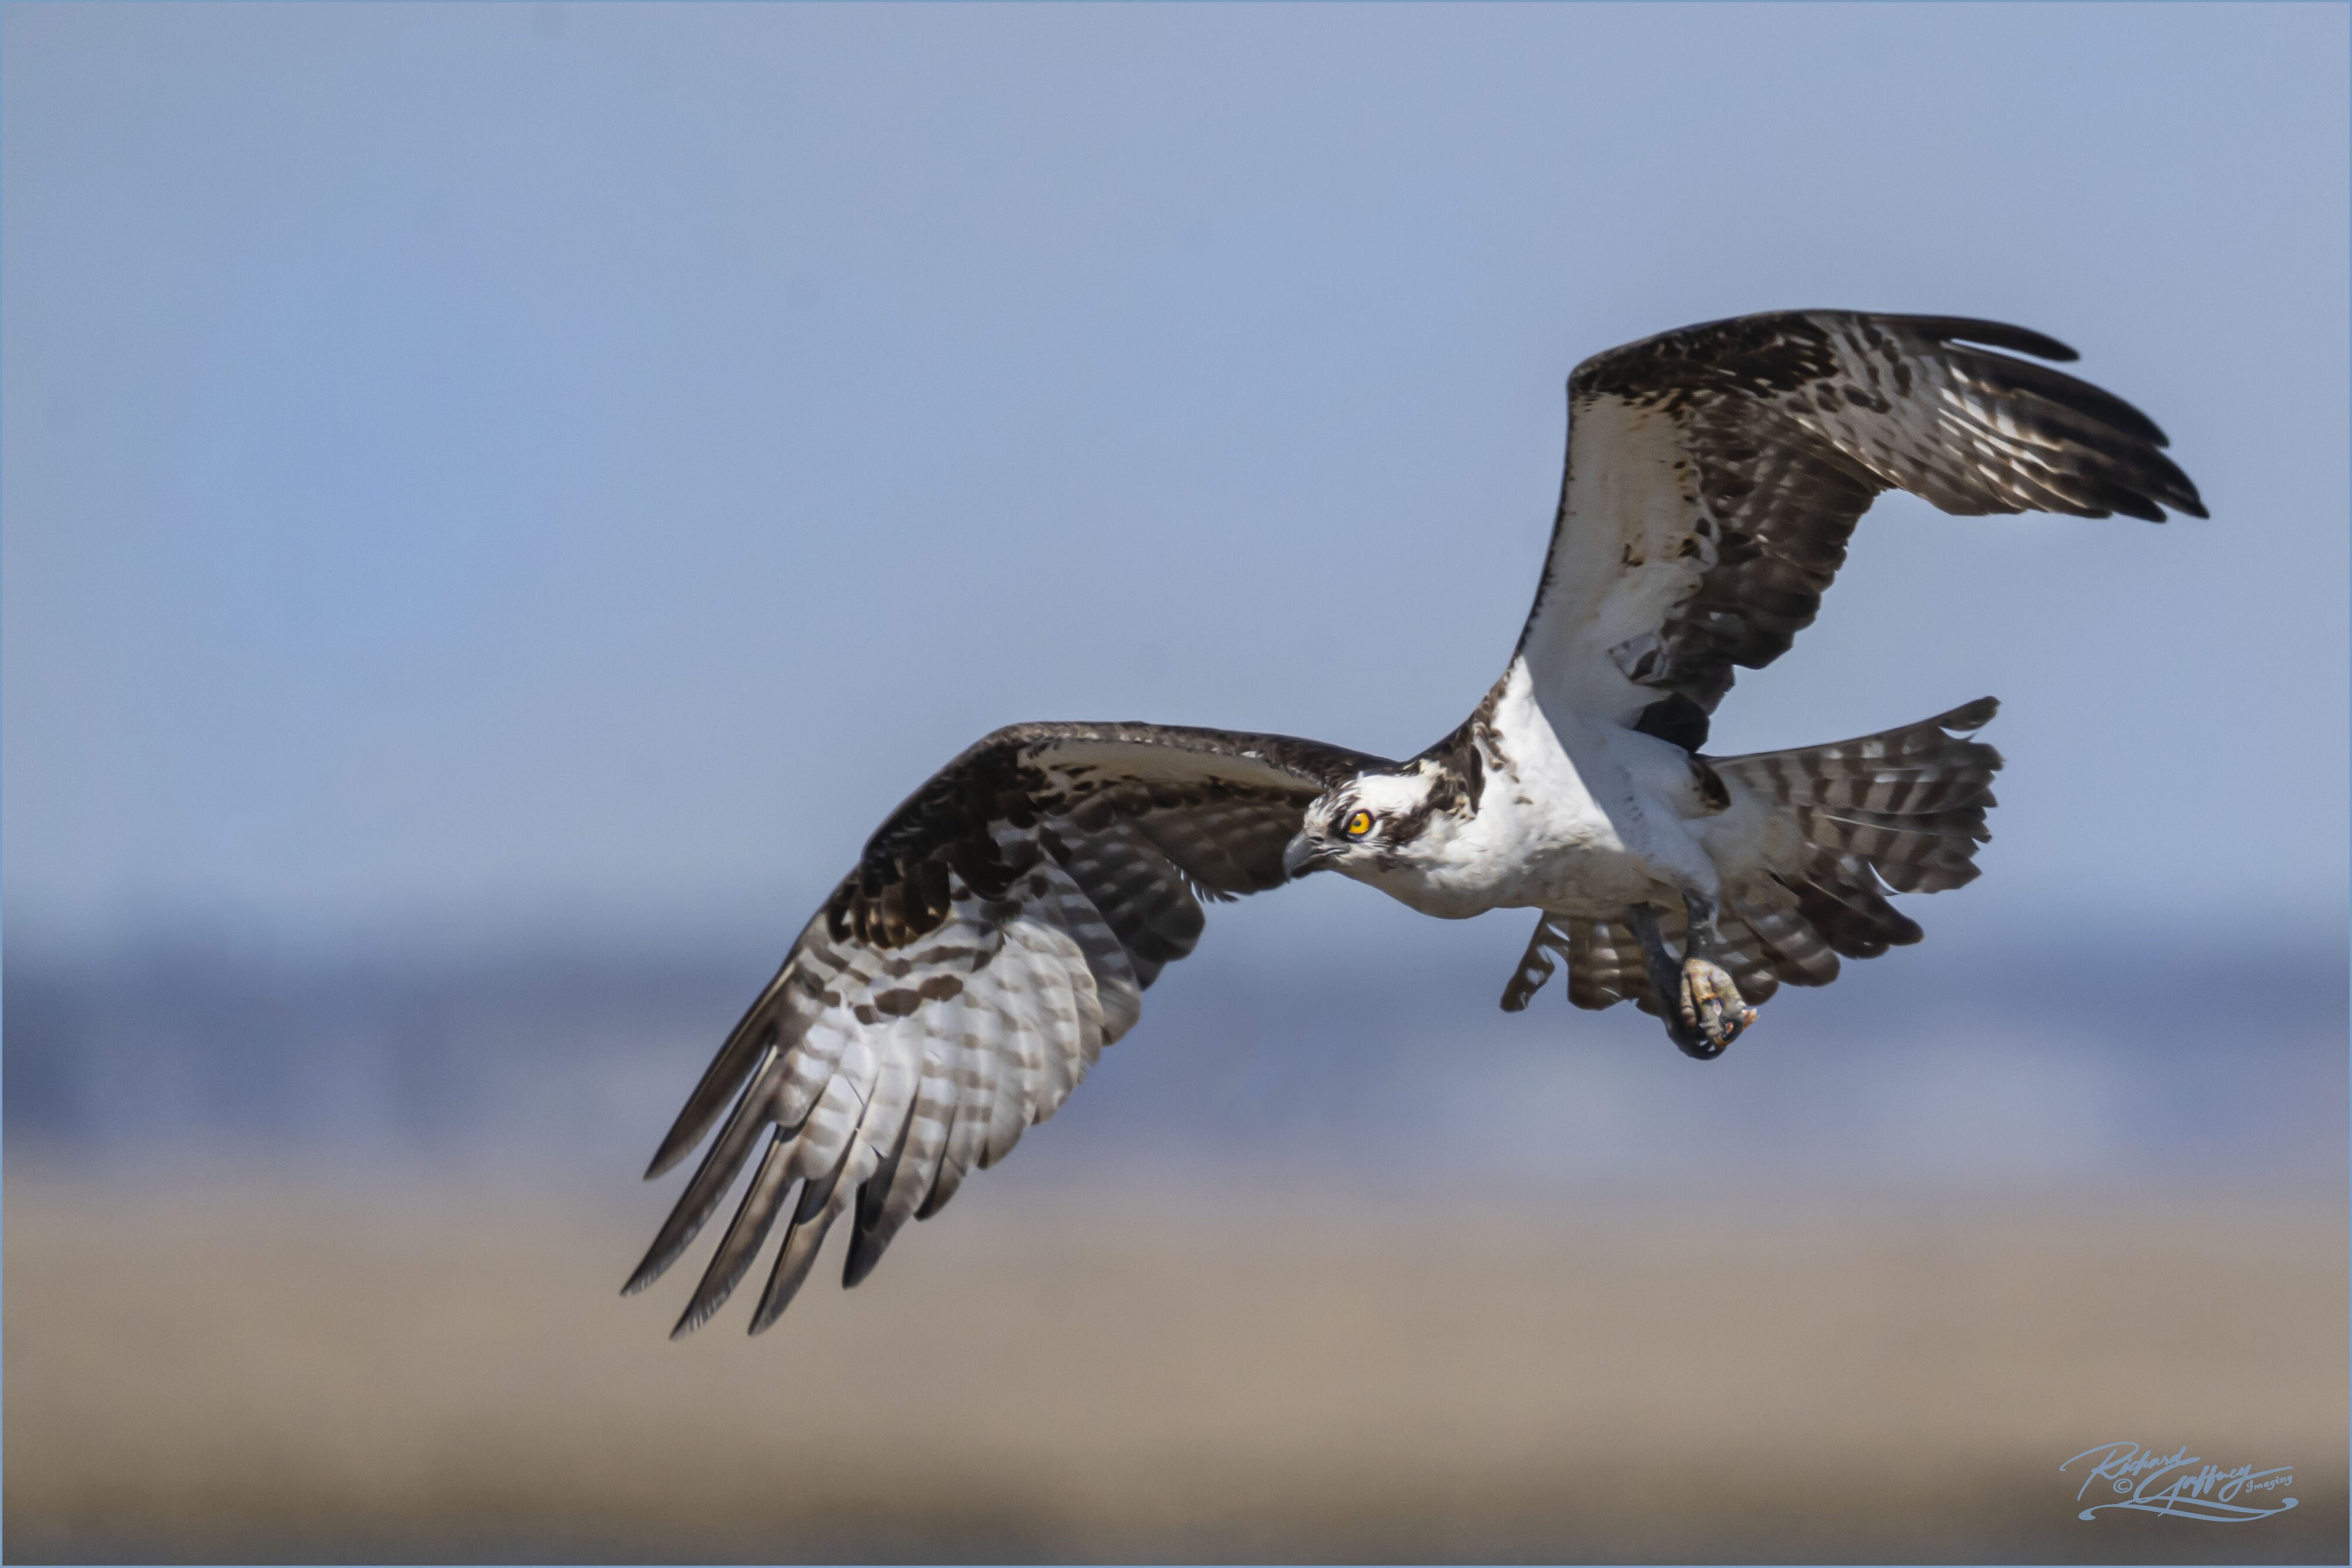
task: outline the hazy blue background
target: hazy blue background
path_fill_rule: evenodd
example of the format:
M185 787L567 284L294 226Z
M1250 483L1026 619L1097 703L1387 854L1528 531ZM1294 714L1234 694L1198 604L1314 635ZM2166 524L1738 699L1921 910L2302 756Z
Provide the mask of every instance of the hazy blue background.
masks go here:
M163 7L16 5L0 14L0 480L11 1123L148 1143L159 1124L347 1157L361 1131L539 1118L572 1158L625 1168L808 909L893 801L985 728L1030 716L1135 716L1297 732L1401 756L1456 723L1505 659L1531 591L1557 489L1566 371L1586 353L1691 319L1807 303L1979 314L2049 330L2168 429L2212 521L1950 519L1896 497L1869 517L1820 625L1725 704L1717 751L1827 740L2001 694L2002 798L1980 884L1919 905L1930 944L1774 1004L1752 1066L1690 1075L1643 1019L1490 1011L1525 936L1517 915L1447 927L1331 877L1220 913L1202 956L1171 975L1142 1031L1159 1121L1223 1050L1281 1103L1362 1098L1387 1039L1407 1120L1433 1051L1528 1082L1513 1049L1657 1076L1658 1113L1696 1093L1847 1094L1868 1062L1908 1073L1946 1037L1955 1071L2000 1103L1892 1080L1848 1118L1900 1160L1935 1142L1886 1115L1957 1116L1983 1171L2175 1148L2181 1128L2123 1115L2124 1143L2066 1130L2135 1078L2160 1034L2190 1103L2218 1104L2211 1078L2333 1082L2343 1029L2347 792L2347 13L2343 7ZM1180 1119L1179 1145L1241 1117L1232 1092ZM1538 1102L1608 1124L1596 1082ZM2258 1114L2221 1160L2280 1153ZM2325 1118L2293 1158L2341 1161ZM1126 1136L1113 1075L1091 1126Z
M5 902L9 1558L940 1557L1329 1555L1634 1560L1616 1521L1681 1533L1677 1561L2340 1552L2347 967L2348 10L2345 6L109 6L0 5L0 899ZM845 1301L824 1275L774 1336L661 1342L699 1259L635 1301L610 1295L679 1184L635 1177L706 1057L883 812L980 733L1024 717L1133 717L1288 731L1402 755L1455 725L1503 664L1532 591L1559 482L1567 372L1586 354L1691 320L1807 304L1985 315L2053 333L2168 430L2213 520L1948 519L1898 497L1868 517L1820 625L1726 702L1715 750L1820 743L2000 694L2005 772L1980 883L1912 905L1928 941L1780 998L1723 1061L1692 1064L1632 1010L1495 1009L1531 920L1428 921L1336 877L1228 907L1070 1105ZM2266 1538L2085 1535L2053 1467L2124 1430L2308 1466L2307 1507ZM1267 1492L1271 1535L1168 1535L1198 1455ZM1776 1523L1714 1485L1724 1453L1794 1466ZM1577 1512L1590 1443L1636 1466ZM872 1477L910 1473L949 1511L927 1524ZM1003 1489L1013 1454L1034 1455L1036 1531ZM1625 1205L1624 1247L1577 1227ZM1173 1490L1119 1505L1121 1474Z
M178 1137L341 1165L479 1157L626 1176L707 1051L883 811L987 727L1031 716L1130 716L1293 731L1401 756L1454 724L1502 664L1530 593L1556 494L1567 369L1600 348L1692 319L1803 303L1981 314L2056 333L2170 431L2212 521L1949 519L1898 497L1869 518L1820 626L1725 705L1718 751L1828 740L1998 692L2007 772L1981 884L1919 905L1930 943L1778 1002L1741 1061L1694 1071L1633 1014L1494 1013L1528 921L1433 924L1332 877L1228 910L1046 1147L1100 1171L1150 1146L1234 1162L1308 1161L1318 1136L1376 1176L1402 1128L1437 1141L1432 1168L1640 1183L1727 1158L1755 1179L2142 1180L2194 1156L2200 1179L2340 1170L2347 816L2347 13L2342 7L1579 8L15 7L0 22L0 427L10 1130L152 1161Z
M188 920L308 938L762 921L778 940L892 801L979 732L1022 717L1129 716L1298 732L1398 755L1449 728L1500 667L1529 597L1557 486L1566 371L1584 354L1683 321L1817 303L1984 315L2030 324L2080 347L2085 373L2152 412L2211 505L2213 522L1942 521L1920 505L1881 504L1815 630L1725 706L1717 750L1817 741L1910 719L1990 690L2010 705L1991 736L2011 756L1986 881L1927 922L2166 915L2207 931L2342 917L2346 867L2347 27L2342 7L725 8L13 6L6 12L0 295L5 303L5 893L11 938L89 941ZM1282 915L1390 938L1407 928L1357 888L1318 888Z

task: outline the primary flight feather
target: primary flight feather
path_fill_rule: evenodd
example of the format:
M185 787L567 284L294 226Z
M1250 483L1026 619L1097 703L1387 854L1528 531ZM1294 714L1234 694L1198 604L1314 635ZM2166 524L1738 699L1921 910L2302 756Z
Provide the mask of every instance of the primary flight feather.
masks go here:
M1704 323L1605 352L1572 372L1566 479L1535 604L1505 673L1458 729L1403 763L1294 737L1129 723L1019 725L994 732L943 768L887 818L705 1071L651 1164L650 1178L718 1133L626 1289L649 1285L689 1246L749 1164L752 1178L675 1333L706 1322L743 1279L779 1219L789 1223L751 1325L766 1328L801 1287L831 1226L854 1209L844 1283L858 1283L908 1218L925 1218L1062 1103L1104 1048L1132 1027L1161 967L1190 954L1204 925L1202 902L1263 891L1328 868L1443 918L1530 907L1538 923L1502 1003L1519 1009L1564 961L1577 1007L1633 1001L1693 1057L1719 1055L1781 984L1827 985L1844 957L1870 957L1922 935L1886 894L1940 891L1972 880L1999 753L1969 737L1995 714L1990 697L1901 728L1841 743L1727 758L1704 755L1709 716L1741 668L1769 664L1813 618L1857 522L1881 491L1905 488L1952 514L2207 515L2158 428L2127 402L2041 363L2074 351L2025 329L1963 319L1801 310Z

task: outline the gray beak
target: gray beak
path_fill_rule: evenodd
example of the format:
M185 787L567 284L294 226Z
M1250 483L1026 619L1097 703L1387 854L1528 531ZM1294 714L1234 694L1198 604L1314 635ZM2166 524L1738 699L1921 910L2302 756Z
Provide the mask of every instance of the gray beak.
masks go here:
M1322 868L1334 857L1334 851L1301 832L1289 840L1283 855L1283 866L1286 878L1296 878Z

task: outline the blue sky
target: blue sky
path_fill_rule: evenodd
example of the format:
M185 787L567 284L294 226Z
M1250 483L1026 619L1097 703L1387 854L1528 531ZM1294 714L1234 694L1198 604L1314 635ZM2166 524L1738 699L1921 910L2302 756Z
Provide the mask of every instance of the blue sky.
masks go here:
M770 925L780 941L898 797L989 727L1026 717L1136 717L1289 731L1402 755L1452 727L1501 667L1530 596L1559 479L1566 372L1584 354L1682 322L1798 304L1977 314L2032 325L2084 350L2083 372L2150 412L2212 507L2210 523L1946 518L1898 497L1871 515L1817 627L1726 701L1715 750L1826 741L1999 693L2005 774L1983 883L1921 911L1991 930L2085 918L2258 929L2284 917L2342 931L2347 851L2347 10L2338 5L1295 8L16 5L0 20L0 835L10 936L89 942L173 921L310 935ZM1312 887L1248 926L1403 932L1366 889Z

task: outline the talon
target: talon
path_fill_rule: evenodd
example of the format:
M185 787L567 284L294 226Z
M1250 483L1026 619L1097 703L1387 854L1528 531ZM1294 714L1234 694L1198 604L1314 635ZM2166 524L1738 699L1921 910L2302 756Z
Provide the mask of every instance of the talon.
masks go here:
M1695 958L1683 964L1678 990L1681 1014L1685 1024L1701 1034L1708 1056L1717 1054L1756 1021L1757 1011L1744 1003L1729 973L1711 961Z

